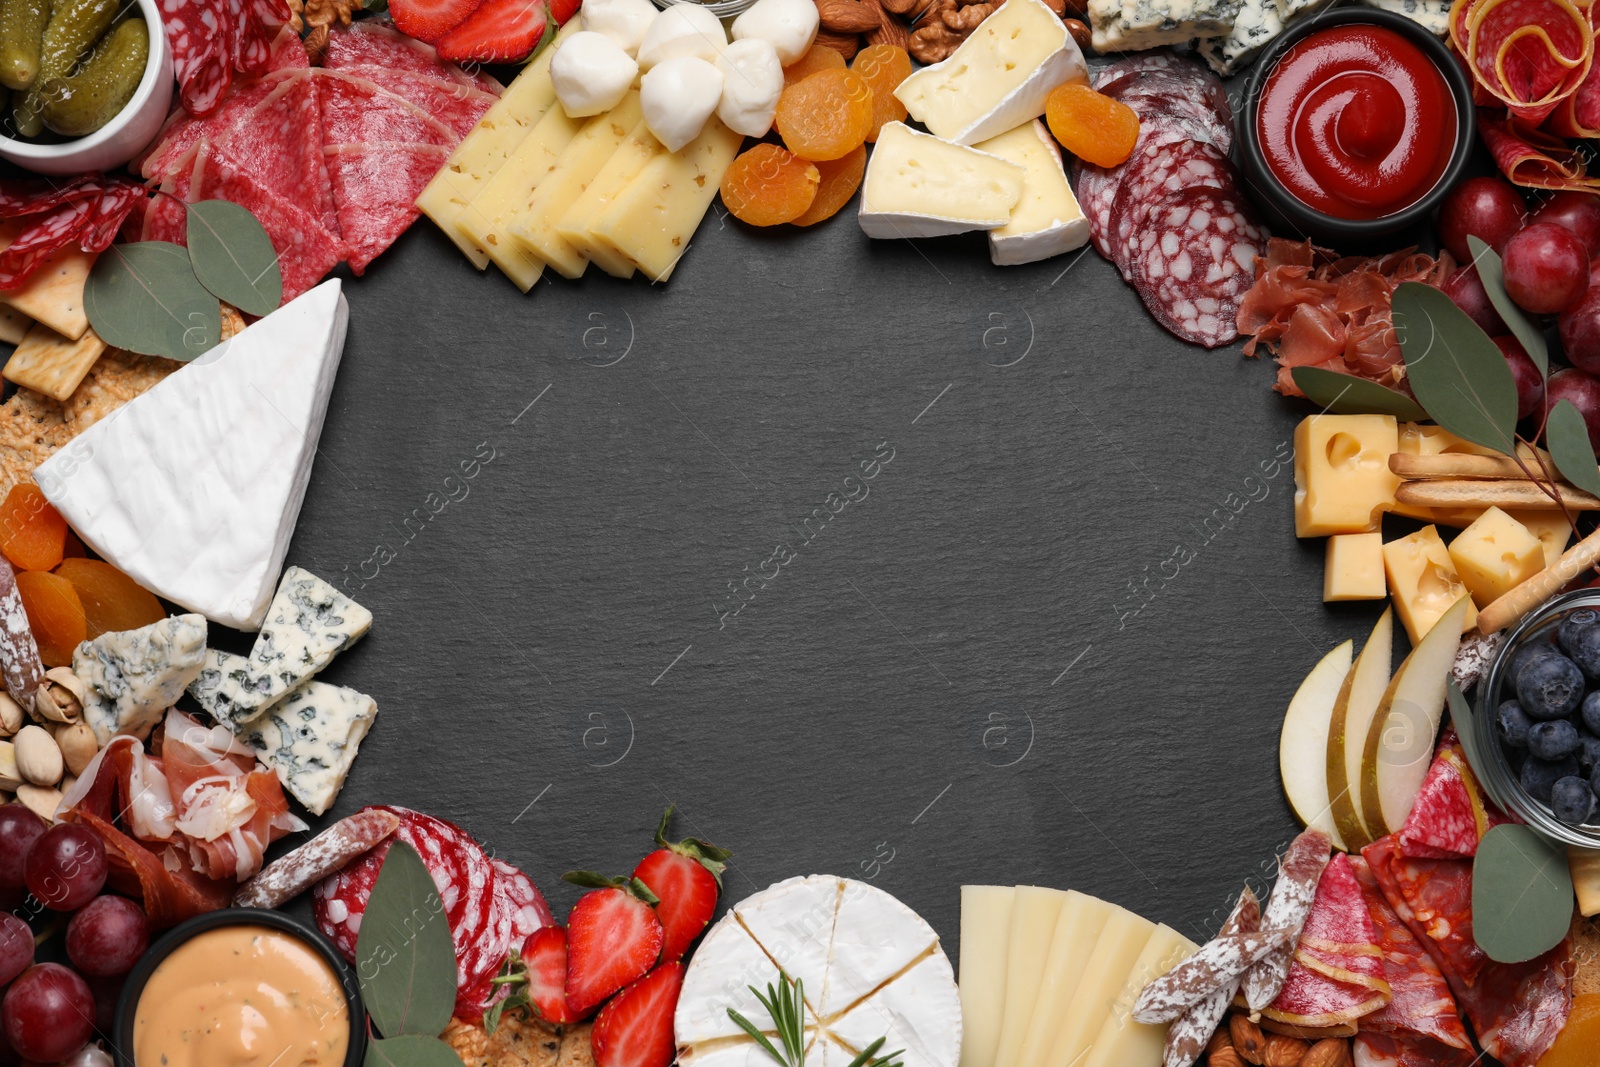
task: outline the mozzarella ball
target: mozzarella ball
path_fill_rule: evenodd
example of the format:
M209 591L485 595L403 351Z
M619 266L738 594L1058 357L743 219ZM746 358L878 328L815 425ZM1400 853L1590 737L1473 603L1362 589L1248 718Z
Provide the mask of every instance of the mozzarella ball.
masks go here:
M762 137L770 130L779 97L784 87L783 70L775 48L768 40L752 38L733 42L719 56L717 64L725 79L717 111L718 117L733 131L749 137Z
M671 151L676 152L698 136L720 101L724 85L723 73L709 62L695 56L681 56L664 60L650 69L641 80L640 100L646 125L661 143Z
M557 98L568 115L575 118L601 114L614 108L629 91L638 72L638 63L609 36L593 31L579 31L563 42L552 58L550 71Z
M677 57L693 56L714 64L717 55L727 43L727 36L718 17L695 0L682 0L664 9L649 27L638 50L638 59L642 69L648 70L660 62Z
M808 51L815 39L819 28L819 14L814 0L758 0L755 4L736 18L731 28L734 40L763 39L773 44L783 67L794 63Z
M602 33L616 43L631 56L636 56L647 31L661 12L651 0L586 0L580 11L583 30Z

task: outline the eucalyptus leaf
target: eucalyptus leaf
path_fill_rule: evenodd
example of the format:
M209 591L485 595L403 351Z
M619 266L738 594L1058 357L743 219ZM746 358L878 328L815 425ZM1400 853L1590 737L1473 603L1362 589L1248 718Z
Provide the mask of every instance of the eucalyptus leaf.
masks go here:
M454 1050L437 1037L421 1035L408 1035L391 1038L375 1039L368 1042L362 1067L463 1067L463 1061Z
M1593 495L1600 496L1600 470L1584 418L1570 400L1563 398L1548 413L1545 431L1545 441L1556 469L1572 484Z
M1549 360L1546 339L1540 326L1510 299L1504 284L1502 260L1498 254L1478 237L1469 235L1468 241L1477 273L1492 304L1533 361L1543 377L1548 378Z
M1504 823L1489 830L1479 844L1473 866L1472 883L1472 926L1476 942L1491 959L1507 964L1531 960L1559 944L1568 934L1574 905L1574 891L1565 851L1527 826Z
M1444 292L1421 283L1407 282L1398 286L1393 297L1393 319L1407 367L1408 379L1419 403L1440 426L1460 437L1510 456L1514 453L1517 394L1511 370L1497 345Z
M407 1035L433 1036L443 1031L451 1017L456 997L456 956L444 907L432 878L414 848L402 841L396 841L387 853L362 919L357 945L357 972L365 1005L379 1031L392 1038Z
M221 342L221 322L219 300L196 280L186 249L170 242L153 241L113 245L98 257L84 285L84 307L96 334L111 347L183 361L194 359Z
M262 225L248 209L225 200L208 200L188 205L186 237L188 253L194 273L204 287L220 299L251 315L264 316L277 309L281 301L283 289L278 255Z
M1404 421L1427 420L1428 414L1411 398L1371 381L1347 374L1316 367L1303 366L1293 368L1291 374L1295 383L1309 399L1327 411L1339 414L1373 414L1392 415Z
M1461 743L1469 764L1478 773L1481 769L1476 716L1476 711L1452 677L1448 683L1448 706L1452 724ZM1480 685L1486 680L1480 678Z

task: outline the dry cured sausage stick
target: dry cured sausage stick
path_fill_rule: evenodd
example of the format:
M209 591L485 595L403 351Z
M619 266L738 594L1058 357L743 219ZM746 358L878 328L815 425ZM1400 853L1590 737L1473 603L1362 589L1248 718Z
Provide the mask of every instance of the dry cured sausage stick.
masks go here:
M1163 1049L1163 1067L1188 1067L1197 1062L1212 1035L1225 1017L1242 980L1242 975L1236 975L1190 1008L1169 1026ZM1222 931L1223 936L1256 932L1260 928L1261 908L1253 892L1246 886Z
M1296 942L1310 914L1318 882L1331 857L1331 841L1325 833L1315 829L1308 829L1295 838L1280 861L1279 875L1264 912L1262 928L1284 931L1289 937L1285 944L1252 967L1245 975L1243 989L1247 1005L1252 1013L1258 1012L1272 1003L1281 991L1290 969Z
M239 888L232 903L237 907L275 909L297 896L390 836L401 825L398 815L382 810L367 810L352 815L334 824L309 842L273 861Z

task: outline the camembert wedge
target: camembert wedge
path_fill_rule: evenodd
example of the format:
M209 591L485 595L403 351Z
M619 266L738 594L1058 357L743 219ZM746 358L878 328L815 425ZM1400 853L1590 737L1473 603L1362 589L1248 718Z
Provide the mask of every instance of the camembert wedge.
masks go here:
M1006 226L1023 192L1024 168L997 156L912 130L903 123L893 122L882 127L864 178L858 219L863 231L870 237L887 239L931 237Z
M976 148L1021 166L1024 170L1022 194L1006 225L989 232L991 259L995 265L1017 265L1046 259L1082 247L1089 239L1089 224L1066 178L1060 153L1053 138L1036 118L1004 134L979 143Z

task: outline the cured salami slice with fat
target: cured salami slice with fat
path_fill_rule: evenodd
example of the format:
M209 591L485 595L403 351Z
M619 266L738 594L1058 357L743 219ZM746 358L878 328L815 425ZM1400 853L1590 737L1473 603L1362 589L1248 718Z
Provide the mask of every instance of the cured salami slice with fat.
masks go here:
M445 126L458 138L465 137L497 98L470 85L416 72L362 64L343 69L345 73L372 82L426 112Z
M1434 957L1454 988L1474 985L1489 959L1476 942L1471 931L1471 863L1460 860L1409 859L1401 854L1395 835L1386 836L1361 851L1390 905Z
M469 71L440 57L432 46L401 34L386 18L369 18L356 21L345 28L334 27L322 57L322 65L328 70L345 70L366 76L365 71L375 69L407 72L455 82L495 96L500 94L502 85L483 71Z
M1352 1023L1386 1004L1391 996L1371 917L1347 855L1335 855L1320 877L1311 911L1300 936L1287 977L1277 998L1260 1012L1267 1018L1305 1028L1332 1027Z
M1441 738L1437 753L1420 789L1415 803L1397 837L1401 854L1414 858L1457 859L1473 857L1482 838L1489 828L1507 821L1486 799L1466 760L1460 741L1453 728L1447 728Z
M442 145L452 149L459 139L447 126L422 109L369 80L340 72L321 69L314 72L319 81L323 136L326 146L367 142L405 142Z
M1493 117L1487 110L1480 109L1477 119L1478 131L1500 170L1512 183L1528 187L1551 190L1571 189L1592 192L1600 190L1600 178L1587 176L1582 156L1558 137L1540 130L1527 129L1512 116Z
M1254 283L1254 260L1265 251L1268 235L1237 193L1197 187L1169 195L1150 209L1147 223L1129 257L1131 279L1155 319L1176 336L1211 349L1230 342L1237 336L1236 319L1241 299Z
M1457 0L1450 14L1450 36L1480 89L1508 109L1512 116L1537 125L1575 92L1589 72L1593 58L1595 31L1584 6L1567 0Z
M1131 280L1130 259L1153 208L1166 197L1185 189L1202 187L1226 192L1234 187L1234 170L1226 155L1211 144L1201 141L1187 140L1175 143L1156 142L1136 150L1127 162L1110 214L1111 254L1126 280Z
M1332 846L1329 836L1317 829L1307 829L1295 838L1279 861L1279 874L1265 909L1261 924L1263 928L1283 931L1292 939L1298 938L1311 913L1318 883L1330 859ZM1290 969L1293 948L1292 941L1256 964L1246 974L1241 987L1250 1011L1258 1011L1268 1006L1279 994Z
M380 142L329 146L324 150L325 163L339 207L339 227L348 246L348 259L352 270L358 275L410 225L419 213L413 202L446 161L450 150L441 146L410 143Z

